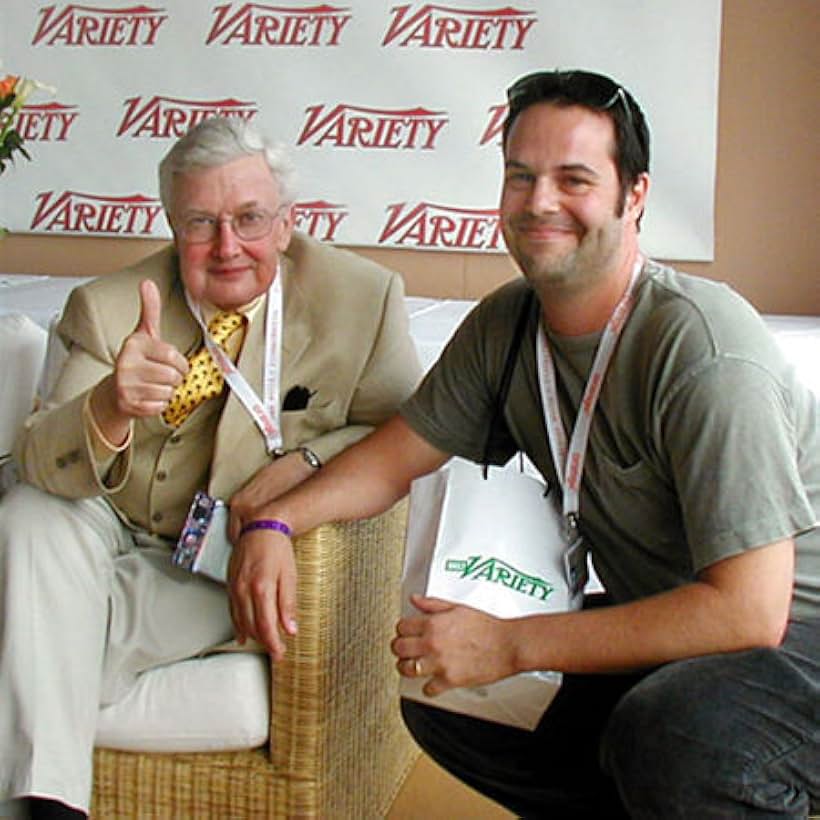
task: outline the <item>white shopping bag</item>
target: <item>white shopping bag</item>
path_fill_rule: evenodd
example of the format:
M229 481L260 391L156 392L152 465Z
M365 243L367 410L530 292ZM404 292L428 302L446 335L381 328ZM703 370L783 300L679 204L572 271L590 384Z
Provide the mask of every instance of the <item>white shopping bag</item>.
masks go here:
M415 481L411 489L402 592L404 615L419 614L409 602L410 593L420 593L464 604L503 618L567 611L577 605L571 597L564 569L565 544L562 519L554 491L544 497L545 483L535 470L521 471L516 458L504 468L492 468L486 481L479 466L456 457L438 471ZM421 692L425 679L401 678L401 696L442 708L522 728L534 729L560 687L561 674L547 671L520 674L486 686L454 689L430 699Z

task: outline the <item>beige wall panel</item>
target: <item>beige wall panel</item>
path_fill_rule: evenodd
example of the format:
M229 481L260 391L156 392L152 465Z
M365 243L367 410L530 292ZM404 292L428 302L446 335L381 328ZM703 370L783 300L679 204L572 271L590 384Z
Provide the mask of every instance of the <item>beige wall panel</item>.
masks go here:
M95 276L110 272L133 263L168 244L167 240L129 238L125 239L85 236L74 237L60 236L44 236L40 234L9 234L0 239L0 273L43 274L62 276Z
M508 255L495 253L497 254L471 254L465 261L465 283L464 298L479 298L483 295L495 289L505 282L521 275L517 268Z
M820 74L820 4L814 0L724 0L720 87L716 206L716 259L711 265L680 264L687 270L729 282L761 310L772 313L820 314L820 244L816 220L820 210L820 166L817 149L820 120L817 79Z
M439 251L413 251L398 249L367 247L352 247L354 251L402 274L406 284L407 295L436 297L438 298L460 296L464 291L464 254Z

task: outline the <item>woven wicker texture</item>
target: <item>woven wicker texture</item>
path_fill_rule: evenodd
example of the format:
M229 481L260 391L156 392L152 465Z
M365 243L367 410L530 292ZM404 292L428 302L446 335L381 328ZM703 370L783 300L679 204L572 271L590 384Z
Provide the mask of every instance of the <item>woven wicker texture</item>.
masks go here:
M389 646L399 611L399 591L407 507L404 501L383 515L366 521L324 525L297 539L299 633L290 640L286 660L274 668L271 724L272 760L266 749L230 753L172 754L134 753L96 749L92 817L99 818L328 818L383 818L419 752L401 722L398 706L398 680Z

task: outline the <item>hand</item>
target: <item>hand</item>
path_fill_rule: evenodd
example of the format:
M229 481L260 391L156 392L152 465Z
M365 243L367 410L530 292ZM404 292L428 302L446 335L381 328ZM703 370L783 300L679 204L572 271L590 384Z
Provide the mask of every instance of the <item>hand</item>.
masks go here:
M423 689L424 695L433 696L452 688L487 684L516 673L514 643L510 638L511 622L496 618L478 610L439 599L413 595L410 600L422 615L402 618L397 625L397 636L391 644L391 651L398 657L397 666L399 673L407 677L430 677Z
M106 442L118 445L126 441L133 418L159 415L165 408L188 368L188 361L175 347L162 341L159 336L161 301L155 282L146 280L140 283L140 319L134 331L124 340L116 360L113 373L102 380L91 393L91 409L97 428Z
M239 539L239 533L243 524L254 518L262 517L257 511L312 475L315 471L298 452L290 452L262 468L240 489L229 500L230 511L229 536L232 542L236 543Z
M266 530L257 530L245 534L236 542L229 565L228 584L230 607L237 640L242 644L250 637L262 644L277 662L285 656L285 646L279 627L288 635L296 635L296 570L294 554L290 539L280 533Z
M188 369L188 361L174 346L162 341L159 333L161 310L161 300L156 284L149 280L144 280L140 285L141 312L139 321L134 331L125 339L116 360L113 378L113 399L115 412L120 416L130 418L155 416L163 412Z

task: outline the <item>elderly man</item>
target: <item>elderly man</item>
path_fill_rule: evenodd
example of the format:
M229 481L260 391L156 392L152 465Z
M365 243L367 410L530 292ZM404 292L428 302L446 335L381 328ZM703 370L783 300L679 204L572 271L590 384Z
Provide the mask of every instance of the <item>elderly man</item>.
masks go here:
M818 728L820 693L820 413L817 399L797 379L754 309L724 286L677 272L642 256L637 236L648 188L649 135L641 109L624 87L602 75L573 71L530 74L511 86L504 135L504 178L500 210L506 244L525 277L488 296L467 319L415 396L380 430L333 461L324 472L254 514L298 532L324 519L366 516L390 505L416 477L441 466L451 454L481 462L516 315L527 321L490 461L502 463L520 448L561 495L567 522L567 548L578 543L590 552L607 600L575 612L503 620L442 600L414 597L418 615L400 620L393 648L401 675L426 677L425 692L432 696L454 686L483 685L526 670L563 671L563 686L533 733L405 701L404 716L420 745L457 776L524 817L638 817L642 818L803 817L820 803ZM232 594L240 633L272 643L292 612L264 604L292 580L293 551L283 532L253 531L242 537L234 554ZM268 588L249 586L250 575L268 578Z
M21 482L0 506L0 750L0 799L27 797L31 817L81 816L88 809L92 751L98 707L118 699L145 669L195 655L234 635L225 587L174 567L169 557L196 491L231 501L235 517L297 484L393 413L417 384L419 367L408 329L400 277L358 257L294 233L292 170L284 154L238 120L212 119L201 123L174 145L160 165L160 193L174 236L174 245L131 268L96 280L72 292L58 329L69 355L47 405L28 419L15 447Z

